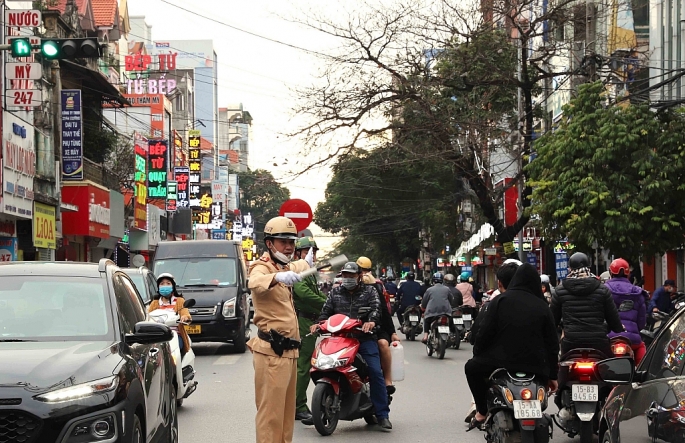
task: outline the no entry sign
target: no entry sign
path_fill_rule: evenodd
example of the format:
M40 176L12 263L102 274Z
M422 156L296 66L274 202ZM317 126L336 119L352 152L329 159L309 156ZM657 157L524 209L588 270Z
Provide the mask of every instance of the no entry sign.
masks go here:
M290 218L294 223L298 231L298 232L307 228L313 219L313 214L311 208L308 203L300 199L290 199L283 203L279 211L279 215Z

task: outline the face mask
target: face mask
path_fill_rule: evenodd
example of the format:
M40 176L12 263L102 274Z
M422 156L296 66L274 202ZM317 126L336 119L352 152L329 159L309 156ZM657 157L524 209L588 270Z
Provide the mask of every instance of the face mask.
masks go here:
M355 278L343 278L342 281L342 286L349 290L350 290L354 289L357 285L357 279Z
M160 296L167 297L173 292L173 286L160 286L159 289Z
M282 265L285 265L291 262L294 254L292 254L289 256L284 254L284 253L269 249L269 251L273 259L277 262Z

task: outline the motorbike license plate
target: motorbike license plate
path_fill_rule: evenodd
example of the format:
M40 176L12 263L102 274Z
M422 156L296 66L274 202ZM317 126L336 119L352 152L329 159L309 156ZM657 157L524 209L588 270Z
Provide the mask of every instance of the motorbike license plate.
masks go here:
M450 326L438 326L438 328L437 328L439 333L444 333L448 334L450 332L449 327Z
M594 402L598 401L599 391L599 387L596 385L582 385L576 384L572 386L572 400L580 402L586 401L587 402Z
M514 408L514 414L516 419L523 419L542 418L542 411L541 404L539 400L531 400L527 401L521 400L514 400L513 404Z
M200 334L201 332L201 325L189 325L187 326L186 327L186 332L189 334Z
M463 325L464 323L464 322L463 318L453 318L453 323L456 324Z
M467 321L471 321L472 319L472 315L468 314L464 314L462 317L463 320Z
M418 322L419 318L418 316L410 315L409 318L411 322Z

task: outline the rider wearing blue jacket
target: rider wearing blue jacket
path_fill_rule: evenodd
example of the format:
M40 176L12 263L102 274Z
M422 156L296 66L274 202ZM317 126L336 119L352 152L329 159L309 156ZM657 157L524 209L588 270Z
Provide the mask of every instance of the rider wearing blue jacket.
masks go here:
M415 306L420 304L420 300L416 299L421 295L422 289L421 285L415 281L415 273L408 273L406 279L406 280L398 289L396 298L400 300L400 305L396 312L401 325L403 321L402 314L409 306Z

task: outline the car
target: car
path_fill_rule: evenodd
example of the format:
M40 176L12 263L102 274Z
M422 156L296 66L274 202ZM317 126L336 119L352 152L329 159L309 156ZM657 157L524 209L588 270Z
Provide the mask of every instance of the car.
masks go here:
M30 443L115 442L178 442L178 420L173 382L175 369L168 342L174 336L167 326L150 321L141 298L130 278L110 260L103 259L96 263L52 262L3 262L0 266L0 405L0 441Z
M162 241L158 243L154 261L153 272L157 275L168 272L174 276L178 289L184 298L195 298L196 304L190 311L193 323L186 329L194 343L209 342L232 343L236 352L241 353L246 352L246 343L250 336L250 312L248 299L250 292L247 286L247 274L241 242L225 240L187 240L183 241Z
M685 309L680 309L661 329L648 349L645 356L638 366L631 383L625 383L614 388L608 397L601 414L599 434L601 443L629 443L653 441L681 442L685 440Z
M126 273L131 279L135 285L143 301L146 306L150 304L158 294L158 286L154 275L146 266L135 268L122 268L122 271Z

